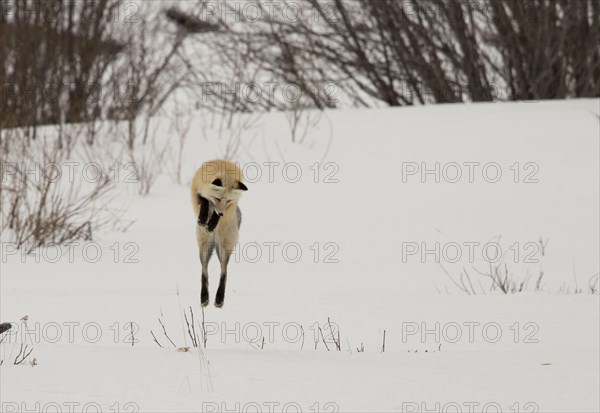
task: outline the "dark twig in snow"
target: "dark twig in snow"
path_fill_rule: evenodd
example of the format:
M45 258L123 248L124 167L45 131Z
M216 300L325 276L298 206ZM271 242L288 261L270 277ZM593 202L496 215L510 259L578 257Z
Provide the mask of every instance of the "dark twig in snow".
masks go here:
M192 332L193 332L195 347L198 347L198 338L197 334L195 330L194 317L192 306L190 306L191 320Z
M159 343L152 330L150 330L152 336L154 340L154 342L156 342L159 347L163 348L163 346Z
M14 365L17 365L23 363L26 359L32 352L34 348L30 348L27 352L28 346L28 345L24 343L21 343L19 352L15 358L14 363Z
M328 352L329 351L330 351L325 340L321 327L319 325L319 331L321 335L322 339L323 342Z
M131 335L132 347L134 346L135 341L133 325L133 322L130 322Z
M206 349L207 337L205 326L205 318L204 307L201 307L202 315L202 335L204 349L205 347Z
M327 320L328 322L329 328L331 332L332 338L339 352L340 350L341 352L341 347L339 337L339 327L338 330L338 335L337 339L336 339L333 328L330 321L330 320L329 316Z
M174 348L178 348L177 347L173 341L171 340L166 331L166 329L161 319L162 318L158 318L159 322L163 330L163 332L165 336L171 343L174 347Z
M198 347L197 338L196 340L195 334L196 333L192 334L192 330L194 329L193 322L193 313L190 306L190 311L192 315L192 328L190 328L190 323L187 316L185 309L183 312L188 334L190 337L192 342L192 346L194 347Z

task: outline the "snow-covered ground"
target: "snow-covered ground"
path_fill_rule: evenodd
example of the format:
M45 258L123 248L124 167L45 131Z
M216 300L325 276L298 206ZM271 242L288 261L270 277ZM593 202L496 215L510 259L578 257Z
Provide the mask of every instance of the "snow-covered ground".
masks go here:
M204 310L206 348L194 349L182 313L194 312L196 333L201 337L200 272L188 186L175 184L169 173L162 176L147 197L135 196L120 228L102 233L94 243L81 243L59 253L51 248L25 256L3 243L0 288L0 321L16 323L0 346L0 399L2 412L69 411L173 412L275 411L332 412L382 411L599 412L599 296L588 291L599 269L599 99L564 101L445 105L409 108L327 111L300 142L292 143L284 114L268 114L243 130L235 157L246 173L249 190L240 201L243 217L239 247L231 261L224 309L212 306L218 282L218 262L214 258L210 270L211 305ZM203 161L222 156L228 143L199 116L191 126L183 156L183 174L187 179ZM511 279L527 282L525 292L507 295L489 291L488 269L499 248ZM32 349L37 365L12 365L24 341ZM162 123L159 138L176 140L174 129ZM457 289L463 269L470 294ZM160 319L174 345L165 337ZM535 289L541 271L541 289Z

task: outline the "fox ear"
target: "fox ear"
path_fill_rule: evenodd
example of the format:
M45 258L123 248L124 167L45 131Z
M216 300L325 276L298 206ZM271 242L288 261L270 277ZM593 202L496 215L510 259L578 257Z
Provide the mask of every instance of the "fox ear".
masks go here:
M211 184L218 187L222 187L223 186L222 183L221 179L218 178L214 180L213 181Z
M243 191L247 191L248 190L247 186L243 183L242 182L238 182L237 184L237 188L235 188Z

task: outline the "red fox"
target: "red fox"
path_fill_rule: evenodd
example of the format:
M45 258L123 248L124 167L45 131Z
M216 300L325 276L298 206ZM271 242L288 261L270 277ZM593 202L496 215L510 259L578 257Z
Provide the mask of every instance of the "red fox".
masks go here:
M192 203L197 221L196 232L202 271L201 305L205 306L209 304L208 281L208 264L215 248L220 262L221 269L220 280L215 299L215 306L219 308L223 306L227 276L227 264L238 240L238 233L241 222L241 211L237 205L243 191L249 190L244 183L241 170L233 163L223 160L213 160L204 163L194 176L191 186Z

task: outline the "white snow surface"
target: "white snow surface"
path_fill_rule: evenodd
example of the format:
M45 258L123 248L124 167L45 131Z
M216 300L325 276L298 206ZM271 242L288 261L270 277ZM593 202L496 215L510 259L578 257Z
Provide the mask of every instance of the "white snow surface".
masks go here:
M210 267L211 304L205 308L206 348L193 348L181 312L193 309L198 335L200 330L200 270L188 184L194 171L203 161L223 156L227 141L201 116L194 117L183 154L183 184L176 184L168 172L162 175L147 197L125 188L123 195L132 201L124 219L133 222L125 232L116 227L98 234L93 247L84 242L72 248L72 260L63 248L57 262L50 262L57 250L38 251L26 256L3 249L0 283L0 321L16 323L0 346L0 399L2 411L81 411L162 412L286 411L293 412L440 411L599 412L599 296L588 292L588 282L599 270L599 99L566 101L474 104L325 112L303 141L292 143L284 114L267 114L242 131L240 145L234 157L246 171L249 190L239 202L243 215L239 250L230 263L225 306L219 310L213 304L220 273L216 257ZM517 280L527 280L527 291L516 294L490 293L488 278L476 272L489 270L481 249L489 241L499 241L509 271ZM457 281L463 268L469 273L475 295L460 291L444 273L443 267ZM12 364L23 342L32 346L37 365ZM402 175L414 166L432 168L440 163L440 183L431 175ZM158 139L176 141L174 129L166 121L157 123ZM406 255L411 245L433 249L438 242L440 253ZM160 317L176 347L192 346L189 352L177 351L161 331ZM534 289L538 272L544 271L541 290ZM461 166L462 178L453 184L457 165ZM548 239L543 256L537 242ZM474 163L473 181L465 163ZM473 245L473 260L469 259L467 245ZM455 262L456 244L463 255ZM502 174L498 182L493 181L498 167ZM97 249L103 256L92 263ZM154 343L151 330L163 347ZM341 352L336 348L338 330Z

